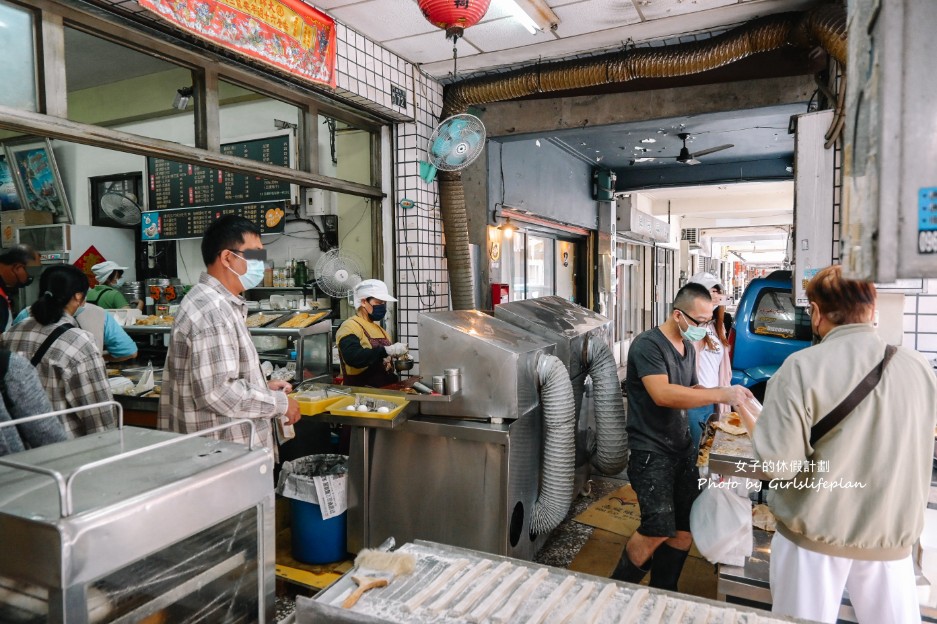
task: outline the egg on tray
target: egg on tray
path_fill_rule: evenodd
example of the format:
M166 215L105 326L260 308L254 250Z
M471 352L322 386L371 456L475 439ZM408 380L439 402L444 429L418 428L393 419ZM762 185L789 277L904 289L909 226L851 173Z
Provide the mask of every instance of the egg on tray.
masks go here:
M384 406L380 406L382 407L378 407L376 411L379 413L387 413L390 411L388 407Z
M363 404L357 407L357 411L362 412L366 412L370 411L367 405Z

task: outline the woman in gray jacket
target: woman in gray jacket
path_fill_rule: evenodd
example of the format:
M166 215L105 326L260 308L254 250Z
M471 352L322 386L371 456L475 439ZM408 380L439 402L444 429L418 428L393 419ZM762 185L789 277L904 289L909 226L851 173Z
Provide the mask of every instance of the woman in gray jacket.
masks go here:
M6 371L0 377L0 390L4 399L0 404L0 424L52 411L52 406L42 387L36 370L27 359L20 355L6 350L0 350L0 371ZM40 420L9 426L0 427L0 456L69 439L59 418L46 418Z

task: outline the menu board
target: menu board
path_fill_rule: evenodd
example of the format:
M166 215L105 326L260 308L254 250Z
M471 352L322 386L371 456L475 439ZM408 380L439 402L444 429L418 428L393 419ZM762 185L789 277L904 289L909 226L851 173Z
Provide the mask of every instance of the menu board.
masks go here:
M291 199L291 185L287 182L271 180L152 157L147 158L149 209L158 211L203 206L213 206L250 203ZM221 144L221 153L285 167L290 165L290 136L286 134L264 138Z
M171 240L202 237L210 223L224 215L231 214L240 215L257 224L262 234L282 233L284 229L286 211L289 203L283 200L271 202L259 202L229 205L188 208L143 212L141 222L141 240L146 241Z

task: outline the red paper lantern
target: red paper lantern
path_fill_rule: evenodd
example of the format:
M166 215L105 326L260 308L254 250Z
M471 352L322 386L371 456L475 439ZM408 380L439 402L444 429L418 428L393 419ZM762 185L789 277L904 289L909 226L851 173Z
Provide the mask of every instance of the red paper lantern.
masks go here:
M447 37L457 38L462 36L465 29L474 25L480 21L487 11L491 0L419 0L418 4L424 16L429 22L442 29L446 30Z

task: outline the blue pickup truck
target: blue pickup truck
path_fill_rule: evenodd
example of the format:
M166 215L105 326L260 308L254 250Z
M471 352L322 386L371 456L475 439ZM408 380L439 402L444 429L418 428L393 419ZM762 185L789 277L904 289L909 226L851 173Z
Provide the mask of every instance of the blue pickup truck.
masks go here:
M759 400L763 400L766 384L787 356L811 344L809 309L795 307L792 292L792 273L788 271L776 271L765 277L752 280L740 298L733 327L729 335L733 371L732 383L747 386Z

